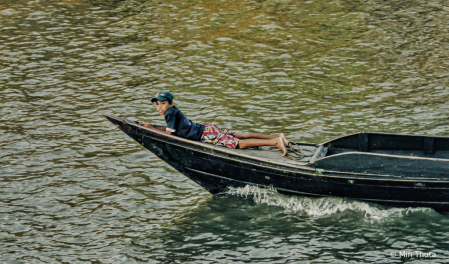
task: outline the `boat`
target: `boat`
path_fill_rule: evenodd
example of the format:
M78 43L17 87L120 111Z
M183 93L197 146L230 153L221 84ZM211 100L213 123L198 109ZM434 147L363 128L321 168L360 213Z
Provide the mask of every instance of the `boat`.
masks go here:
M322 197L341 197L392 206L407 207L430 207L440 211L449 211L449 137L397 134L374 132L361 132L343 136L320 144L308 143L295 143L294 147L303 153L298 159L289 159L282 157L280 152L269 151L265 148L233 149L190 140L167 134L162 131L141 126L135 121L108 115L103 116L145 148L212 194L225 192L231 187L244 187L248 185L274 189L283 194Z

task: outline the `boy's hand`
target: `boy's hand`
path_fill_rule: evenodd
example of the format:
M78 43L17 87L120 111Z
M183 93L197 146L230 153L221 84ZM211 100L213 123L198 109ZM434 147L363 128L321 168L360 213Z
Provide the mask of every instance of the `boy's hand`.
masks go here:
M149 128L153 128L150 124L143 121L139 121L139 125L145 126L145 127Z

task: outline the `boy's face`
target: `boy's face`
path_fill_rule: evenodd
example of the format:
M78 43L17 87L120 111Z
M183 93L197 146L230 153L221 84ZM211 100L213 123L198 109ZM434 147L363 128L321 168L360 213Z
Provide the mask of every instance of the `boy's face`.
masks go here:
M173 106L173 101L170 105L168 101L161 101L157 100L156 105L157 111L158 111L160 115L164 115L167 110Z

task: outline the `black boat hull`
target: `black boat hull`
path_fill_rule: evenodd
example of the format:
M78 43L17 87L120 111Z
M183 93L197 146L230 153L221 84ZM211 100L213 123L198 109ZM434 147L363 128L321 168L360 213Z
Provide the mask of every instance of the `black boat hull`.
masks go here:
M430 207L440 210L449 210L449 181L429 181L422 183L402 177L387 177L383 175L366 175L355 173L334 172L321 174L322 170L308 166L293 166L270 162L241 155L214 148L168 135L151 129L144 128L128 120L109 116L105 116L125 133L161 159L208 191L213 194L224 192L231 187L243 187L247 185L255 185L263 188L270 187L282 193L309 196L332 196L350 198L395 206L410 207Z

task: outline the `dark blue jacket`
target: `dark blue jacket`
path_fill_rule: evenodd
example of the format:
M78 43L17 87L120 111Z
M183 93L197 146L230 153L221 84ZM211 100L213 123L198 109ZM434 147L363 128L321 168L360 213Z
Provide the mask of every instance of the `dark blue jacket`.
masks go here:
M195 123L185 117L185 115L175 106L174 106L167 110L165 114L165 118L167 125L167 131L175 132L173 133L180 137L193 140L200 140L205 128L205 125Z

